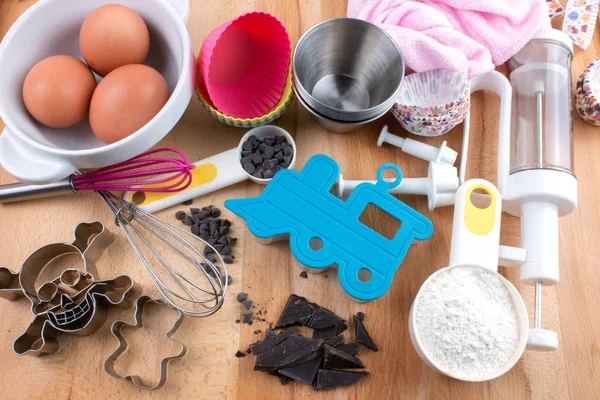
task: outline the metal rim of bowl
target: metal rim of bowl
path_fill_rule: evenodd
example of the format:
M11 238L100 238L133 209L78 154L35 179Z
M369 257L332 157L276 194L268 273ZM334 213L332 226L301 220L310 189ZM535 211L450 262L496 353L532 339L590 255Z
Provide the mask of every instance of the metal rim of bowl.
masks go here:
M305 32L298 41L293 53L292 64L294 83L296 93L303 96L303 100L319 113L322 116L334 119L341 122L357 122L369 119L379 114L384 109L389 110L396 100L401 90L405 72L405 67L403 57L399 48L391 36L378 26L369 22L355 18L347 18L335 18L323 21L315 25ZM299 80L296 72L295 63L299 49L308 35L322 25L342 20L350 20L365 24L373 27L387 38L397 51L400 58L401 76L397 87L393 94L384 101L378 105L370 108L358 111L347 111L332 107L315 99L311 94L306 91Z
M296 98L305 109L314 116L325 120L334 124L345 125L343 126L361 125L369 123L374 121L380 118L387 113L389 109L384 111L376 116L363 120L357 121L342 121L331 118L322 114L315 110L307 104L304 98L298 93L296 93Z

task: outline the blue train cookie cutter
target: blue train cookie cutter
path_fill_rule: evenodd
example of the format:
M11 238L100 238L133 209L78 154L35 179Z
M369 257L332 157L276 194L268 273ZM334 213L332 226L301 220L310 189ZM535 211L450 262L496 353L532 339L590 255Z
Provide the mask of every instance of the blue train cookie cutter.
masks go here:
M260 239L269 239L275 237L289 237L291 251L300 263L310 268L324 269L337 264L338 277L343 288L350 296L361 301L373 300L385 294L391 285L392 279L414 239L425 240L432 236L433 226L427 218L388 193L389 189L399 185L402 178L400 169L395 164L384 164L377 170L377 184L365 183L358 185L345 202L329 192L339 175L339 165L326 155L314 155L299 173L292 170L279 171L259 197L227 200L224 206L246 221L249 231ZM401 222L401 226L391 239L386 238L359 221L360 215L368 204L373 204ZM390 168L397 174L394 180L384 179L382 174ZM316 237L318 245L314 245Z

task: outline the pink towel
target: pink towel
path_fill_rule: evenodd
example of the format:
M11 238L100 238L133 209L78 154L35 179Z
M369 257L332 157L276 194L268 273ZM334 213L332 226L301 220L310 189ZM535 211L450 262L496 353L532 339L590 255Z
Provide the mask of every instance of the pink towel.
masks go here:
M544 0L348 0L348 17L359 18L377 24L389 33L399 46L408 69L417 72L439 69L446 69L464 73L471 77L491 71L497 65L501 65L522 48L548 20L548 9Z

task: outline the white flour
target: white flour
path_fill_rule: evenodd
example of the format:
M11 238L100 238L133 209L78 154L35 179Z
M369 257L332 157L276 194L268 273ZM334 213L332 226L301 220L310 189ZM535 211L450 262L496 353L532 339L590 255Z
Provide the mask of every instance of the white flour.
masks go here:
M437 367L460 379L473 380L484 379L505 367L516 348L520 332L519 318L508 290L503 282L497 275L482 268L472 267L459 267L445 270L427 282L421 293L415 311L416 333L427 357L434 361Z

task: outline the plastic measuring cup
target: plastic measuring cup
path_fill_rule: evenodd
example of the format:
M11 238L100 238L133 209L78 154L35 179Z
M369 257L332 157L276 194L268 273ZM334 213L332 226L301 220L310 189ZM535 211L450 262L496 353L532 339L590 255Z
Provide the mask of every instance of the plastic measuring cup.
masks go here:
M453 378L465 381L487 381L500 376L512 368L520 358L526 347L529 331L528 315L526 307L517 289L507 280L497 273L500 231L501 199L499 192L491 183L480 179L473 179L462 184L457 191L456 198L449 266L441 269L430 276L421 287L412 305L409 318L409 332L414 348L425 363L438 372ZM426 289L436 276L458 268L479 268L496 273L510 295L518 318L519 326L519 336L513 353L502 367L476 379L462 376L458 376L446 370L434 360L428 352L423 340L419 335L418 322L416 315L416 310L419 304L423 300ZM488 204L482 205L481 200L482 194L472 192L478 189L484 191L489 195ZM473 204L471 194L478 195L476 201L477 205Z
M271 179L265 179L257 178L247 173L241 165L242 153L242 145L252 135L260 139L271 136L284 136L293 149L293 155L288 169L293 169L296 161L296 145L291 135L282 128L272 125L264 125L250 130L242 137L237 147L193 163L197 167L191 170L192 182L189 187L182 191L171 193L161 193L137 191L126 192L123 198L135 204L146 211L152 213L177 205L183 202L240 182L249 179L263 185L267 185Z

